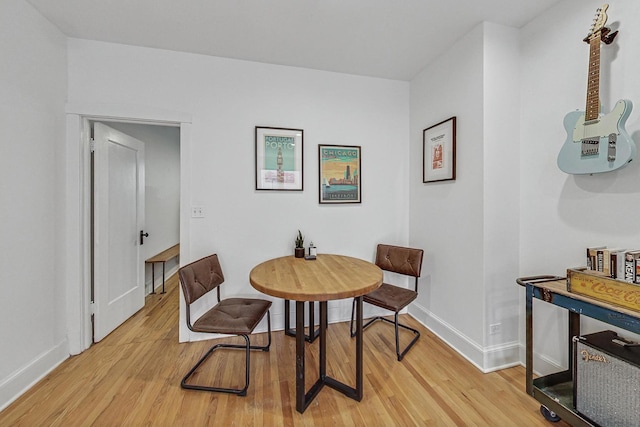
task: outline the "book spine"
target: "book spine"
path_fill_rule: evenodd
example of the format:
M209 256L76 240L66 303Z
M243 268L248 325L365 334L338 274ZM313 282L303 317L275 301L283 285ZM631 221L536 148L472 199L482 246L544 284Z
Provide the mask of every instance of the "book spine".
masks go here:
M604 272L604 252L602 249L598 249L600 250L597 250L597 266L596 270L600 272Z
M626 254L625 252L625 271L624 280L627 282L634 283L635 281L635 267L633 254L631 252L627 252Z
M617 252L617 259L618 267L616 275L616 278L620 280L625 280L625 256L626 250L621 250Z
M605 246L599 246L595 247L589 247L586 249L587 257L587 269L592 270L598 270L598 255L599 251L601 251L607 247Z
M619 252L611 252L613 253L610 253L609 274L609 278L610 277L614 279L617 277L618 267L618 256Z

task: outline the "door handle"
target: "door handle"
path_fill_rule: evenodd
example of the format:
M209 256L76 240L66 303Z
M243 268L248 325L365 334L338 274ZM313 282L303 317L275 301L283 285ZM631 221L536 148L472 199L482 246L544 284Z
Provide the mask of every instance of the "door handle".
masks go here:
M144 243L144 237L148 237L149 235L148 233L144 233L144 232L142 229L140 232L140 245L143 245Z

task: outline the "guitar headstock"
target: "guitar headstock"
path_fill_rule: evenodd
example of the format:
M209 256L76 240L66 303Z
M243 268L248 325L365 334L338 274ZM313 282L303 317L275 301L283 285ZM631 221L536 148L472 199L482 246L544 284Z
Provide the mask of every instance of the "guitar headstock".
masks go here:
M608 17L607 16L606 12L609 6L609 5L605 3L601 7L597 9L596 14L588 34L584 41L589 42L595 39L600 39L602 35L607 33L609 30L605 26Z

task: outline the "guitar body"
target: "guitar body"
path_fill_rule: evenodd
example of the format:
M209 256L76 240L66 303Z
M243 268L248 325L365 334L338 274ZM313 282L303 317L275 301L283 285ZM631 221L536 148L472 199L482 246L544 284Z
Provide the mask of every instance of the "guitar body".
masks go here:
M557 162L559 168L564 172L570 174L592 174L613 171L626 165L635 158L637 150L636 146L624 127L632 109L632 103L628 100L619 100L610 114L604 115L600 114L599 118L585 123L585 112L577 111L567 114L564 119L564 126L567 133L567 138L558 155Z

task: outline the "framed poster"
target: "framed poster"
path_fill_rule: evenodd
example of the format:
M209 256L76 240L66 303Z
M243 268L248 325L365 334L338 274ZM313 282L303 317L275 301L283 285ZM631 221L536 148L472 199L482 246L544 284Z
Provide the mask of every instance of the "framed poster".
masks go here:
M361 203L361 146L319 145L319 203L324 204L357 203Z
M266 127L255 126L256 159L255 170L256 190L303 191L303 129L297 129Z
M455 180L456 176L456 118L455 116L423 130L423 183L450 180Z

